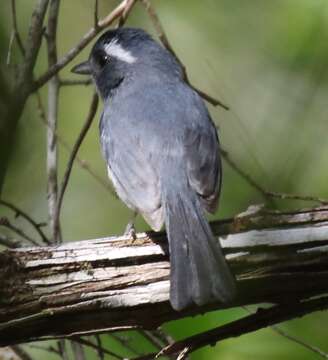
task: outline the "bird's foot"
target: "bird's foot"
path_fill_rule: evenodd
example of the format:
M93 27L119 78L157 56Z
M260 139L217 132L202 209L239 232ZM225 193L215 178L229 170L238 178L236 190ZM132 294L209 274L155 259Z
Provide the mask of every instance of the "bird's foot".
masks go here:
M136 230L133 222L129 222L126 227L124 232L124 236L128 236L128 237L132 238L133 241L135 241L137 237L136 236Z

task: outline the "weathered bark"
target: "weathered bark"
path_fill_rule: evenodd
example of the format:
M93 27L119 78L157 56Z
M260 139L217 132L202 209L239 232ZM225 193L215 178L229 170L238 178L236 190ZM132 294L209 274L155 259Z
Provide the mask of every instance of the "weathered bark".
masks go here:
M169 266L165 233L138 234L136 241L123 237L116 237L81 241L53 247L14 249L0 253L0 346L41 339L138 327L153 328L166 321L215 309L245 304L268 302L272 303L290 301L328 292L328 206L291 213L267 213L244 214L233 219L212 223L212 228L222 244L228 261L238 281L238 296L234 303L213 305L200 308L195 307L179 313L172 310L168 302L169 290Z

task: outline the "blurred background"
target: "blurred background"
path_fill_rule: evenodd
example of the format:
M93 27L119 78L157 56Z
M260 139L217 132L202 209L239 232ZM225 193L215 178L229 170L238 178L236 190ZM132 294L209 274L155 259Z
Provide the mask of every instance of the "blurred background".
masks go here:
M154 3L172 46L186 67L192 83L230 106L230 111L207 105L218 128L222 146L240 167L265 188L269 190L328 198L328 124L327 113L328 91L328 6L327 0L219 0L155 0ZM39 116L35 97L31 96L20 119L13 145L13 150L5 180L2 197L20 207L40 221L47 221L46 172L46 129ZM86 171L75 163L64 201L61 218L63 238L68 241L100 237L122 233L131 214L128 209ZM242 360L247 359L317 359L318 355L268 329L200 350L191 355L192 359ZM76 138L85 119L93 91L93 86L65 86L60 91L58 132L63 140L72 145ZM93 24L93 1L87 0L61 1L58 30L58 49L59 57L67 52ZM215 218L229 217L243 211L251 204L264 203L263 197L224 162L224 176L220 207ZM214 327L246 314L242 309L215 312L166 324L163 328L177 339ZM285 330L328 352L327 328L328 314L319 313L281 325ZM106 181L106 168L101 155L98 136L98 121L102 106L79 152L79 156L89 164L93 171ZM7 72L13 71L14 65L22 60L16 45L12 51L11 65L7 66L6 61L11 29L10 0L1 2L0 21L0 67ZM17 14L20 33L25 41L34 0L17 1ZM140 4L136 4L126 25L144 28L156 36L149 18ZM73 79L70 68L87 57L90 50L90 46L60 73L63 79ZM297 201L275 200L275 206L279 209L310 206L315 204ZM69 153L61 145L59 151L59 176L63 176ZM36 74L41 75L47 68L46 50L44 46L38 58ZM104 16L116 5L117 1L99 0L99 15ZM37 360L57 357L35 349L30 350ZM150 345L136 334L133 339L143 351ZM136 225L138 231L146 230L147 226L139 216ZM112 351L119 349L119 344L104 337ZM42 100L47 104L47 85L41 91ZM12 214L0 207L0 216ZM17 225L24 229L24 222L17 218ZM95 353L88 350L88 359L95 358Z

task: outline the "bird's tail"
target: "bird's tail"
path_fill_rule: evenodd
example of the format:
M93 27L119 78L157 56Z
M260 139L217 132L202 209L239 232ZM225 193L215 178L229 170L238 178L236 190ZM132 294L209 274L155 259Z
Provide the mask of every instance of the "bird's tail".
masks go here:
M201 203L194 191L187 186L185 187L188 188L178 192L173 192L167 189L163 191L163 201L165 212L165 221L169 242L171 269L170 301L172 306L175 310L180 310L194 303L198 305L202 305L216 301L227 302L234 298L236 290L234 277L231 273L223 255L218 241L214 238L209 225L204 215Z

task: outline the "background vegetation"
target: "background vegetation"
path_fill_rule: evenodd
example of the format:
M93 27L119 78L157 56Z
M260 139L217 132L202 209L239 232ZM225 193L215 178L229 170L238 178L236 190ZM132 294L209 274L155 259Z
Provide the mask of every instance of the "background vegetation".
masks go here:
M214 121L218 125L222 144L236 163L266 189L290 193L309 194L328 199L328 137L327 108L328 86L328 3L324 0L277 0L273 1L253 0L187 0L158 0L154 2L171 43L179 57L186 66L192 83L228 104L232 110L228 111L208 105ZM3 198L15 203L37 219L47 221L47 212L45 158L46 154L45 128L39 117L35 97L31 95L18 126L3 190ZM92 238L122 233L130 215L129 210L83 169L75 164L64 202L61 218L64 241ZM203 349L193 354L191 359L293 359L304 360L317 359L317 355L267 329L258 333L227 341L210 348ZM92 24L94 2L89 0L63 0L60 8L58 31L58 54L66 53ZM72 86L63 88L60 94L59 135L71 145L79 132L86 115L93 90L92 86ZM232 169L224 163L224 179L220 208L216 217L221 218L235 215L251 204L264 202L263 197ZM178 339L218 325L243 314L243 309L216 312L170 323L164 327L173 337ZM328 315L320 313L282 325L290 333L296 335L328 352L327 330ZM14 45L10 66L5 65L11 29L10 2L2 0L0 15L0 58L2 70L10 72L21 55ZM96 121L83 144L79 154L102 178L106 179L105 165L101 156L98 138L98 122ZM19 28L24 41L35 0L21 0L16 2ZM152 26L142 7L137 4L127 22L128 26L141 27L154 34ZM280 208L308 206L303 202L275 200L274 206ZM100 17L116 5L117 1L101 0L100 4ZM37 74L42 72L47 68L46 53L44 48L38 59ZM67 150L61 146L59 168L61 176L65 168L68 156ZM141 350L150 345L137 334L132 340L138 343ZM56 357L32 348L31 352L41 359ZM148 229L142 219L138 218L137 231ZM76 63L88 57L90 46L77 58ZM105 337L113 351L118 350L119 344ZM62 73L66 78L74 78L67 67ZM5 208L0 208L0 216L9 215ZM41 93L46 104L46 86ZM24 229L24 223L17 219L17 224ZM95 354L90 351L88 359Z

